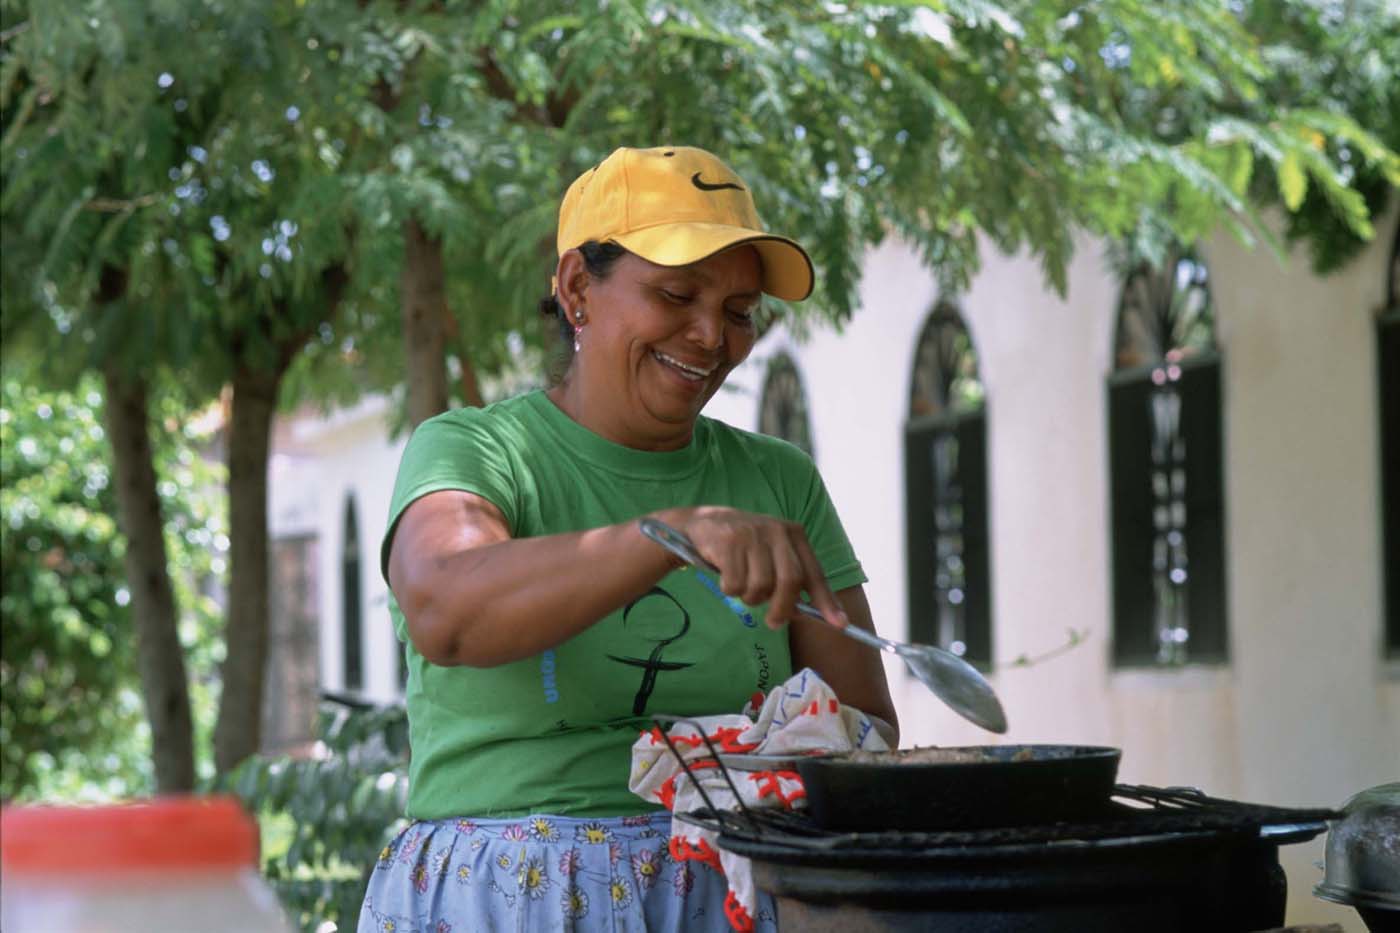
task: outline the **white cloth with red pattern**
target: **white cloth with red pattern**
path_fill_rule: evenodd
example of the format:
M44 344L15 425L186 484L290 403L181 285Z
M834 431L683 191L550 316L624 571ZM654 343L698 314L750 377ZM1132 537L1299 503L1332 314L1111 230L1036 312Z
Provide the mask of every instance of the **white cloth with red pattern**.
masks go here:
M719 753L789 756L815 752L845 752L859 749L884 750L889 747L865 713L839 702L833 690L813 671L805 668L766 695L756 693L740 714L698 717L673 725L666 733L716 808L737 809L737 800L701 737L701 730ZM643 734L633 746L629 788L649 802L659 802L676 814L704 808L705 800L657 728ZM715 833L673 818L670 852L674 860L698 860L725 874L730 890L725 912L735 931L751 930L756 895L748 859L718 849ZM729 768L729 777L748 808L779 807L796 810L805 806L805 790L796 771L752 771Z

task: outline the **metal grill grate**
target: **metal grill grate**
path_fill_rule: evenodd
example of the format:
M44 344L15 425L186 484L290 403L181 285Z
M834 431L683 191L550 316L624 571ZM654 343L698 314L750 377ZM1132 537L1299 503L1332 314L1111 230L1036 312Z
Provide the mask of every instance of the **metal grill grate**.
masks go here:
M788 850L905 852L1064 843L1087 843L1204 833L1265 838L1280 845L1311 838L1324 829L1326 821L1341 816L1333 810L1281 808L1210 797L1193 788L1159 788L1120 784L1115 787L1111 808L1101 820L943 832L892 832L848 833L825 830L814 825L804 814L772 809L749 809L743 813L704 809L680 815L681 819L731 838L777 846Z

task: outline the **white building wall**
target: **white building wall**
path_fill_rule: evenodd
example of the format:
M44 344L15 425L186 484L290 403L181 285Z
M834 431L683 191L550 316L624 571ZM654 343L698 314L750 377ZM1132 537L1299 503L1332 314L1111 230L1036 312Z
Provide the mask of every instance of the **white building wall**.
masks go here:
M319 539L319 598L321 614L320 662L326 689L344 690L344 667L342 556L347 498L354 495L357 513L361 577L361 628L363 696L373 701L388 702L401 695L397 683L398 646L390 626L387 607L388 589L379 570L379 547L385 528L394 479L405 438L387 437L389 408L386 399L375 397L325 420L297 419L286 443L293 452L286 463L287 484L285 489L274 480L272 493L273 535L279 534L276 516L304 509L307 499L317 502L316 533Z
M1374 316L1383 301L1391 234L1384 234L1340 276L1318 281L1298 255L1282 266L1268 251L1249 252L1223 236L1205 245L1223 358L1229 666L1114 671L1109 659L1111 614L1106 405L1118 287L1096 243L1082 240L1069 272L1068 298L1053 295L1034 260L985 252L983 271L957 303L975 342L987 395L994 652L1000 662L1062 646L1070 629L1088 632L1086 643L1029 669L1004 666L991 676L1011 720L1006 741L1106 744L1123 748L1122 780L1163 785L1189 784L1216 795L1298 806L1339 805L1350 793L1400 776L1400 672L1380 663L1381 566ZM756 426L764 365L780 349L794 357L808 394L817 462L870 579L867 587L878 630L906 638L903 434L916 339L939 293L911 250L891 241L868 255L857 314L842 331L818 328L803 341L776 327L707 407L707 414L751 430ZM396 696L396 656L376 554L403 439L385 439L386 404L378 399L296 435L297 467L274 482L274 510L296 511L289 499L316 497L322 568L322 665L328 687L340 686L340 534L346 492L356 490L362 539L367 694L381 700ZM978 743L989 737L950 713L893 661L888 666L906 745ZM1282 851L1290 877L1290 923L1335 921L1360 930L1353 912L1313 899L1321 841ZM1394 231L1394 214L1377 229Z
M1231 557L1230 615L1242 762L1242 793L1272 799L1334 799L1340 793L1400 776L1400 680L1388 676L1381 661L1383 582L1380 560L1380 495L1375 318L1384 303L1390 238L1382 235L1361 261L1325 281L1305 274L1306 258L1298 254L1283 271L1266 252L1249 253L1224 237L1213 243L1209 254L1226 336L1228 552Z

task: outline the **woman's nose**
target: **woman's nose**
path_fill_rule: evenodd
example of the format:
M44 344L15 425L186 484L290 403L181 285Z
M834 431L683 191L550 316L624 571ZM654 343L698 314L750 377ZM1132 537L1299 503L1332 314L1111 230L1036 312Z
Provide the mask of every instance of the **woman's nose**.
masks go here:
M723 309L700 309L693 314L689 329L690 339L699 346L709 351L717 350L724 342L725 321Z

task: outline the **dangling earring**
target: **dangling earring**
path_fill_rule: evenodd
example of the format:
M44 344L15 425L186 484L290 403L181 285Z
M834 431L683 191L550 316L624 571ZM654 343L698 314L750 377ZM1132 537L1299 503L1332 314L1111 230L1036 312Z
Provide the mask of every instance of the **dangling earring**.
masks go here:
M574 327L574 343L573 345L575 354L579 354L581 347L581 343L580 339L585 325L586 316L584 311L580 310L575 314Z

